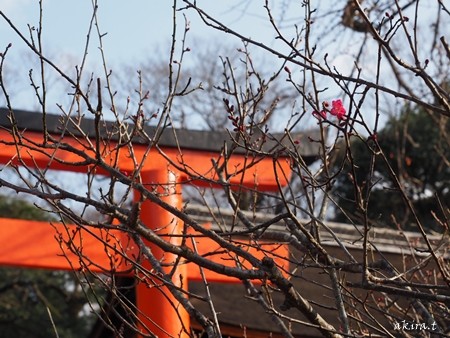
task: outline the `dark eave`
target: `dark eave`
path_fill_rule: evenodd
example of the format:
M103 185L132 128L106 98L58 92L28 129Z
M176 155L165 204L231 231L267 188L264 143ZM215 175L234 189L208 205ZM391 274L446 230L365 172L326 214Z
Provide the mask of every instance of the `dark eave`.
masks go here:
M153 126L145 126L145 132L151 137L158 137L158 146L163 147L178 147L201 151L221 152L225 148L230 150L233 143L233 138L237 137L234 132L230 132L225 129L221 131L207 131L167 128L162 131ZM269 134L260 151L272 154L277 152L279 156L284 154L281 150L285 147L292 150L296 147L307 164L316 160L319 153L318 142L313 142L321 137L316 129L311 131L290 133L288 138L287 133L279 133ZM63 131L67 134L80 135L80 131L75 127L76 122L80 128L87 136L96 137L96 127L93 119L84 117L78 124L74 115L70 118L64 115L45 114L45 126L48 133L58 135ZM43 113L21 110L13 110L13 116L18 130L25 130L37 132L43 132L44 128ZM109 121L101 121L99 130L101 138L117 139L117 123ZM12 126L10 111L4 108L0 108L0 127L11 130ZM233 150L238 153L246 152L241 140L235 139L241 146ZM147 142L143 137L134 137L133 142L137 144ZM255 141L262 133L256 130L250 140ZM133 130L133 124L127 124L129 130Z

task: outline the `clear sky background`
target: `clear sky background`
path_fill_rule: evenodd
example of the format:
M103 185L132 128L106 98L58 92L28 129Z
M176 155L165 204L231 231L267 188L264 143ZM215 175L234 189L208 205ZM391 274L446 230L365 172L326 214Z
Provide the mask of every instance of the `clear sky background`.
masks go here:
M97 15L101 33L106 34L103 39L103 46L107 61L107 67L116 71L127 66L138 68L147 58L168 60L168 56L173 26L173 0L98 0L98 10ZM92 0L43 0L43 21L42 36L44 54L65 71L74 76L75 66L80 65L85 47L87 34L93 10ZM234 29L271 46L275 43L275 33L269 23L261 0L246 1L238 0L217 1L206 0L197 0L200 7ZM35 109L37 102L32 98L34 94L29 84L28 73L31 68L35 68L36 77L39 69L36 63L30 65L30 51L4 19L0 17L0 51L4 51L8 44L12 43L13 47L8 51L7 67L17 75L7 77L10 92L14 94L13 103L17 108L28 109ZM193 9L177 13L178 43L182 35L185 22L184 14L190 23L190 29L187 40L187 46L194 48L208 48L208 41L226 45L241 46L238 39L215 31L204 24ZM39 0L0 0L0 9L25 37L30 38L29 27L39 27ZM87 64L89 71L100 72L102 63L99 50L99 42L95 29L91 38ZM53 93L64 93L64 92L53 87ZM182 1L177 1L178 7L183 6ZM279 6L275 5L273 10L277 13ZM5 105L4 101L0 96L0 105ZM28 104L33 101L34 107Z
M115 63L129 62L135 59L143 59L147 53L153 53L167 45L170 41L172 30L172 1L142 0L125 1L121 0L99 0L98 18L101 32L107 34L104 39L105 51L110 62ZM43 25L44 47L48 52L81 57L86 40L86 36L92 11L92 3L88 0L44 0ZM261 38L274 36L265 19L261 1L250 9L243 7L241 0L227 0L225 5L220 1L200 1L207 10L219 15L224 22L244 31L250 36ZM25 34L29 33L26 25L37 26L39 22L39 5L37 0L0 0L0 8L18 27ZM4 20L0 20L0 49L4 49L9 42L13 43L15 51L19 50L23 45ZM190 22L192 27L190 37L214 38L214 34L211 29L206 29L194 11L190 11L187 18ZM91 50L98 47L98 41L94 39ZM183 22L183 18L180 14L179 19L180 29ZM179 0L179 6L183 4Z
M102 40L108 68L116 74L127 67L131 70L129 78L120 77L120 81L134 81L137 87L137 76L135 72L148 58L154 59L168 60L169 51L173 27L173 0L98 0L97 16L101 33L106 34ZM93 6L91 0L43 0L42 37L44 54L74 78L75 74L75 66L79 66L83 57L89 25L92 18ZM244 1L240 0L214 1L210 0L197 0L199 6L214 17L235 30L270 46L275 45L275 33L268 21L263 1L259 0ZM33 68L36 81L39 81L39 69L36 58L30 63L30 51L4 19L0 17L0 52L9 44L14 46L8 51L7 62L10 72L7 83L13 105L17 109L35 110L39 107L28 78L29 69ZM203 23L193 9L177 13L178 44L182 36L186 16L191 28L187 38L187 46L193 50L185 61L189 63L190 58L195 59L195 52L215 46L226 45L243 46L237 38L216 31ZM40 16L39 0L0 0L0 8L22 34L29 38L30 34L28 26L38 28ZM99 75L102 71L102 62L99 50L99 41L94 28L88 54L88 71L85 75L89 76L91 71ZM52 112L59 111L55 104L66 104L70 98L67 94L70 89L50 85L48 91L47 108ZM280 6L274 1L273 13L286 19L290 16L301 18L301 13L280 13ZM282 60L272 57L275 67L268 65L267 71L271 72ZM5 100L0 96L0 105L5 105ZM59 80L58 85L62 86L68 84ZM201 128L205 125L195 123L196 128ZM177 1L177 7L183 6L182 1Z
M104 38L106 52L111 61L124 61L131 57L140 56L140 54L154 46L168 41L171 29L171 10L170 1L155 1L135 0L129 1L110 0L106 1L99 1L98 17L101 31L108 34ZM77 1L65 0L44 0L43 24L44 48L61 53L68 53L73 55L80 56L84 48L88 28L92 12L92 3L88 0ZM39 21L39 6L37 0L0 0L3 10L22 32L27 32L27 24L37 26ZM3 20L0 24L1 42L2 46L12 41L15 46L22 46L13 32ZM98 42L94 40L94 46L98 47Z

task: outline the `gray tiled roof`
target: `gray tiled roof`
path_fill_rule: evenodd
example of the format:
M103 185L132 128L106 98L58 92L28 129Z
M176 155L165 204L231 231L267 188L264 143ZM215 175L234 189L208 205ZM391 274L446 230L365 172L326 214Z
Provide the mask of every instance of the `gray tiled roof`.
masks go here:
M372 248L380 252L407 255L429 256L426 243L421 234L416 232L402 231L390 228L372 226L368 233L368 239ZM341 240L348 249L363 250L364 226L325 221L319 227L321 243L326 246L338 247L338 244L332 234ZM233 227L233 231L238 232L246 229L233 210L223 208L219 209L213 209L199 205L188 205L186 212L194 219L200 223L211 223L214 230L220 233L224 229L229 230ZM450 250L448 244L448 239L439 234L428 234L427 239L435 250L440 252L445 259L450 259ZM242 211L243 214L256 225L270 221L276 215L259 212ZM289 232L284 221L280 221L270 225L269 229L275 231ZM306 226L312 221L301 218L300 222Z

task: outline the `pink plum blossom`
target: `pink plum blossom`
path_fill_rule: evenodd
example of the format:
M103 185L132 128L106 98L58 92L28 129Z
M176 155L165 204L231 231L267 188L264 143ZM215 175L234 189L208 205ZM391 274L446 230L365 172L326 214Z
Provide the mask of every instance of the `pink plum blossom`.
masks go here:
M344 119L346 112L346 110L342 103L341 99L337 99L332 101L332 107L329 113L335 116L340 120Z

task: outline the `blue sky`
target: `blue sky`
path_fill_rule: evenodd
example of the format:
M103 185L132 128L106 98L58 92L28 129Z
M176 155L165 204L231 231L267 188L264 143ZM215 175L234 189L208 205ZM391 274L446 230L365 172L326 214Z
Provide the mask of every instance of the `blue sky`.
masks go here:
M140 66L147 58L167 60L172 32L173 13L172 9L173 1L164 0L98 0L98 20L101 33L106 34L103 39L103 44L108 68L116 72L126 66ZM71 76L75 76L75 66L80 65L85 47L87 34L93 10L91 0L43 0L43 49L46 56ZM248 36L273 46L275 33L268 23L262 0L245 1L239 0L216 1L206 0L197 0L198 4L209 13L234 29ZM0 52L10 43L14 46L8 52L6 63L10 70L7 80L9 92L14 93L13 104L23 109L35 109L37 102L29 83L28 72L33 67L36 78L39 71L36 62L30 63L30 52L4 19L0 17ZM185 21L184 14L191 27L187 40L187 46L192 48L202 48L201 43L219 42L225 45L242 46L238 39L225 35L205 26L193 9L177 13L178 43L181 37ZM39 27L39 0L0 0L0 9L22 33L29 38L29 27ZM88 77L91 70L101 72L102 63L99 51L99 42L94 29L88 54ZM53 86L53 93L59 93L60 97L55 97L60 103L67 95L61 97L60 93L66 93ZM4 100L0 97L0 105L5 105ZM182 1L178 1L178 6L183 6ZM275 11L279 6L275 3Z
M169 43L172 30L172 1L140 0L125 1L121 0L100 0L98 14L100 28L102 33L107 33L104 40L106 54L110 62L117 63L127 62L134 59L142 59L146 53L153 53L159 48L163 48ZM51 53L61 53L81 57L86 40L86 35L92 11L92 1L50 0L44 1L43 24L44 48ZM264 14L261 2L249 10L246 16L240 16L243 8L239 7L240 0L230 0L225 5L218 1L199 1L205 3L205 8L217 14L227 23L244 30L249 36L267 37L270 31L268 26L263 24L263 19L258 16ZM5 13L18 27L23 33L27 34L27 25L37 26L39 21L39 6L37 0L0 0L0 7ZM16 51L22 49L23 45L8 26L2 18L0 22L0 51L11 41ZM210 38L215 35L210 29L206 29L194 11L187 12L192 28L191 38L195 37ZM98 41L94 39L90 53L95 53L98 46ZM180 29L183 22L183 16L179 15Z
M107 34L104 39L106 52L111 61L121 61L127 58L137 56L152 45L159 45L169 40L171 26L171 10L170 1L153 1L135 0L131 1L109 0L99 2L98 17L101 31ZM44 47L51 52L55 51L80 56L83 51L92 11L91 1L49 0L44 2L43 22L44 20L43 33L45 43ZM26 33L28 24L37 26L39 21L39 11L38 0L1 0L5 12L22 31ZM13 42L14 46L23 47L22 43L18 42L17 38L3 20L0 24L1 41L2 49L8 42ZM98 41L93 40L93 48L98 47Z

